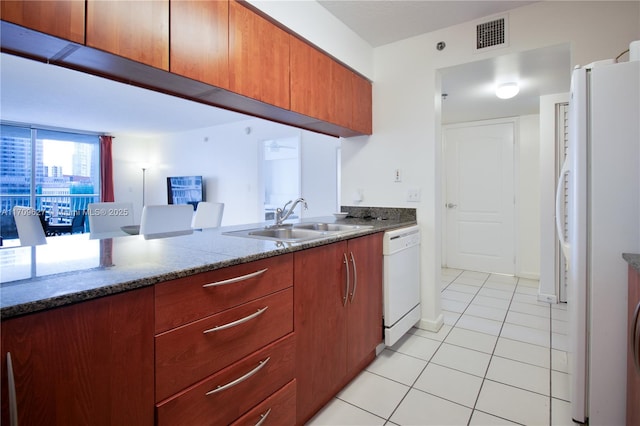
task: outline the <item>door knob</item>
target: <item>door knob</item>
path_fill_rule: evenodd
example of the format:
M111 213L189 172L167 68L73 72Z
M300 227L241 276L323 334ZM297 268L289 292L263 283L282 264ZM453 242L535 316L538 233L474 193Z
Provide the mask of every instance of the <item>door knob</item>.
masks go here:
M445 205L447 206L446 207L449 209L453 209L457 207L457 204L449 203Z

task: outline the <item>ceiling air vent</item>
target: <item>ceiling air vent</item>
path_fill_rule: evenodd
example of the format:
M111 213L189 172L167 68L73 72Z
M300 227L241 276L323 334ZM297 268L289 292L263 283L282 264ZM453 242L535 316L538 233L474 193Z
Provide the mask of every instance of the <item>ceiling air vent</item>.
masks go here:
M491 21L478 24L476 27L476 52L490 48L504 47L507 46L507 17L501 17Z

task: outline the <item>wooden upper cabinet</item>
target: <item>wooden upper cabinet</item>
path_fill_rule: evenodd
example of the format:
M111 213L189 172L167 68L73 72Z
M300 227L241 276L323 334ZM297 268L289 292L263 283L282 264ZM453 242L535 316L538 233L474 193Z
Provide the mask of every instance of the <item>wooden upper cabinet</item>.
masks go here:
M352 122L351 129L366 135L372 134L372 86L370 82L364 78L352 73L352 88L353 92L352 113Z
M35 1L28 0L16 1L8 1L2 0L0 4L0 16L2 20L10 22L41 32L78 43L84 44L85 30L85 0Z
M222 88L228 89L229 85L228 8L228 0L215 0L211 1L193 0L172 0L170 6L171 25L170 40L170 71L184 76Z
M86 45L112 53L142 63L161 69L169 71L169 0L136 0L130 1L106 0L87 0L87 20Z
M331 63L331 98L332 113L329 121L340 126L348 128L352 128L352 118L353 90L352 88L353 82L352 78L353 72L340 64L332 60Z
M329 56L296 37L291 36L291 110L324 121L365 134L371 134L371 85L368 81L333 59Z
M331 121L333 109L331 95L332 82L330 77L332 66L332 59L305 42L293 36L290 36L291 56L291 110L324 121Z
M231 91L288 110L290 105L289 96L289 34L247 8L234 1L229 1L229 87Z

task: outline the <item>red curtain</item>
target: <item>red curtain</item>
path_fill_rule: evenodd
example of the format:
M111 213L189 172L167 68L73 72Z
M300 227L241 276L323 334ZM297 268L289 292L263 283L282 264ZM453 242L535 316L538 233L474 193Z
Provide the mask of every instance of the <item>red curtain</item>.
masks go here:
M114 197L113 171L112 148L112 143L113 137L111 136L102 135L100 138L100 161L101 201L106 202L114 202Z

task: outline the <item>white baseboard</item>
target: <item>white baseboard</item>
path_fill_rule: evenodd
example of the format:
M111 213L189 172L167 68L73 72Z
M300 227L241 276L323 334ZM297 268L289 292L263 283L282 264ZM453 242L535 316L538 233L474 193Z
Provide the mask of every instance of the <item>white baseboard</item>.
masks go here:
M418 328L429 331L434 332L438 332L444 323L444 318L442 314L439 314L435 320L428 320L423 318L417 323Z
M538 292L538 301L543 302L549 303L556 304L558 303L558 299L556 295L554 294L547 294Z

